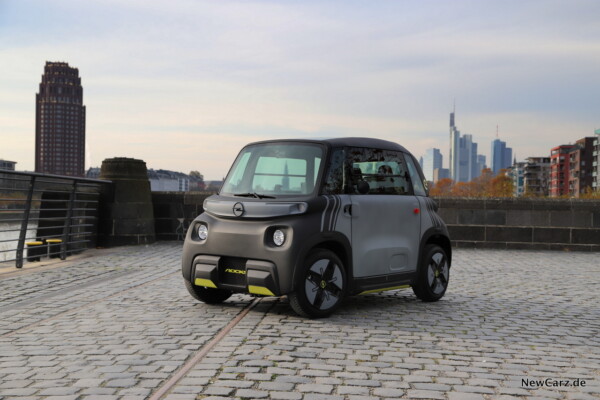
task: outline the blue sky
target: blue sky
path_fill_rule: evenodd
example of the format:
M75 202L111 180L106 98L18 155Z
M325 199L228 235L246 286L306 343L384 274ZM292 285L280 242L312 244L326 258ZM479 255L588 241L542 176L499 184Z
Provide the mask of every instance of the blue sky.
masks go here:
M448 115L456 98L458 127L464 133L473 134L482 154L488 155L498 124L501 139L514 149L518 158L548 154L550 147L591 135L600 124L600 1L210 1L73 1L0 0L0 158L18 161L17 168L32 171L34 162L35 97L45 61L64 61L80 69L87 111L87 166L99 166L104 158L123 156L141 158L151 167L185 171L199 169L209 180L223 177L240 148L249 141L285 137L365 136L382 138L402 143L418 157L429 147L440 147L447 165L448 145Z

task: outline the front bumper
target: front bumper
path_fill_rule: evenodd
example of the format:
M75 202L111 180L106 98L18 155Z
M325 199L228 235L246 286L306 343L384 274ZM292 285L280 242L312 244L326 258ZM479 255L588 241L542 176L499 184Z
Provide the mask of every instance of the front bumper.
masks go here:
M230 290L236 292L245 292L259 295L276 296L282 295L277 275L277 269L275 264L266 261L226 257L207 255L198 255L193 259L192 266L193 283L198 286Z

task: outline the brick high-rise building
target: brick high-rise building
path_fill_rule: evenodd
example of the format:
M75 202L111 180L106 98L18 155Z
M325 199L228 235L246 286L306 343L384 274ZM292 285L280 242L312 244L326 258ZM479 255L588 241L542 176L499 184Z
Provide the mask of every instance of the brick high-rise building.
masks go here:
M570 154L571 150L575 148L575 145L562 145L551 149L550 184L550 188L549 192L551 197L556 197L570 194L569 193L569 180Z
M84 176L85 148L85 118L86 110L82 100L83 90L77 68L73 68L63 62L46 62L39 89L39 93L36 94L36 149L35 172L74 176Z
M593 165L592 180L592 188L596 191L600 191L600 129L595 129L595 138L593 144L594 145L593 152L593 160L592 167Z
M592 190L593 176L594 169L593 164L594 137L586 137L576 141L575 146L569 155L569 194L573 197L579 197L588 190Z

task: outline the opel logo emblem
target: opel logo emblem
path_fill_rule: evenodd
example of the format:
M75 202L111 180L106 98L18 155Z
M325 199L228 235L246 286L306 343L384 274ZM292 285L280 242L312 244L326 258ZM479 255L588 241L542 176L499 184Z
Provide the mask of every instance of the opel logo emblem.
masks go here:
M238 202L234 204L233 209L233 213L236 217L240 217L244 214L245 210L243 204L240 202Z

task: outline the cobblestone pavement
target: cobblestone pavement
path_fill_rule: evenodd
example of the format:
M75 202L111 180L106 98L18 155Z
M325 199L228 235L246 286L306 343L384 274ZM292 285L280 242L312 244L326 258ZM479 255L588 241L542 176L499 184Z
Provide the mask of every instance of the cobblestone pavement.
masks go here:
M450 287L446 297L438 303L421 303L409 289L349 298L332 318L311 321L294 315L285 298L264 298L254 304L250 296L236 295L222 305L205 305L192 299L183 286L179 270L181 244L161 243L151 246L129 247L94 251L91 256L50 268L0 275L0 399L47 399L60 400L147 399L185 366L192 367L163 398L173 400L242 398L303 399L374 399L397 398L443 399L600 399L600 259L597 253L574 253L476 250L455 250ZM256 305L196 364L189 361L251 303ZM586 386L552 386L583 381Z

